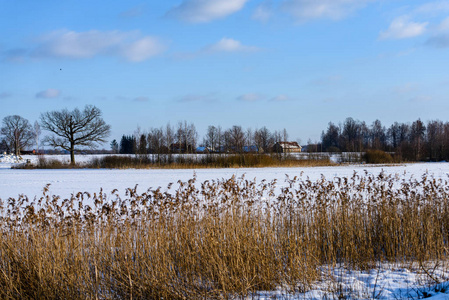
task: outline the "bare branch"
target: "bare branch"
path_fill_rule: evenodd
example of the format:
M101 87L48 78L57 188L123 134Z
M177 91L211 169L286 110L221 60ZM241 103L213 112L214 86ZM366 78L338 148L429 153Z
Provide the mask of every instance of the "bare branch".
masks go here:
M71 155L71 164L75 163L74 155L75 147L78 146L83 146L93 148L99 143L106 142L105 138L110 135L110 126L105 123L101 116L101 112L97 107L87 104L82 112L77 108L72 111L65 109L61 111L52 111L41 114L41 123L43 128L53 133L55 135L46 138L45 140L49 145L70 151Z
M2 126L0 129L0 134L4 136L4 140L10 149L14 149L15 154L19 156L20 151L28 147L33 143L34 135L32 127L28 120L18 115L14 115L5 117L2 122Z

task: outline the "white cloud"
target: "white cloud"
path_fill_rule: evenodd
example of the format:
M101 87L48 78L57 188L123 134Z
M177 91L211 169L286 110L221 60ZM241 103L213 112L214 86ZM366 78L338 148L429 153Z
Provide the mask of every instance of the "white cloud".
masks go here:
M208 103L213 102L218 102L217 97L215 93L212 93L203 95L197 94L190 94L182 96L177 99L177 102L184 102L188 103L193 102L204 102Z
M61 91L56 89L49 89L39 92L36 94L36 98L41 98L50 99L59 97L61 95Z
M419 85L415 83L407 83L393 87L394 94L395 93L401 95L410 93L415 92L418 90L419 90Z
M184 21L195 23L200 23L209 22L213 20L223 18L238 11L242 9L245 4L248 0L186 0L178 6L170 10L166 15L180 19Z
M29 53L30 52L25 49L21 49L17 48L18 49L13 49L5 51L2 53L0 53L0 57L3 54L5 58L6 61L19 63L23 62Z
M37 55L62 57L71 58L89 58L105 52L112 47L117 45L125 39L126 34L117 31L103 32L94 30L86 32L80 32L61 30L59 31L55 31L43 36L39 40L39 44L36 53Z
M142 96L134 98L134 101L137 102L148 102L149 100L149 98L144 96Z
M280 95L278 95L272 98L271 101L276 102L282 102L291 100L291 98L289 96L282 94Z
M416 103L425 103L430 102L434 99L431 96L427 95L418 95L420 96L416 96L410 99L409 102Z
M201 56L214 54L221 53L229 53L250 52L254 52L262 50L257 47L244 45L239 41L234 39L225 37L219 41L213 44L206 46L199 50L194 52L175 53L173 56L174 59L185 60L194 59Z
M119 95L115 97L116 100L121 101L129 101L130 99L131 98L121 95Z
M141 37L138 32L106 31L101 31L93 30L85 32L80 32L62 30L52 32L39 38L37 47L33 54L38 57L51 57L75 59L80 59L91 58L100 55L108 55L121 57L134 62L145 60L162 52L165 48L163 44L153 37L147 36Z
M252 16L252 18L259 21L263 21L263 22L267 21L271 18L273 14L273 10L272 3L271 1L265 1L265 2L258 6L255 10Z
M381 32L379 36L380 39L402 39L415 37L423 34L426 30L428 22L421 23L409 21L407 16L402 16L393 20L389 27L386 31Z
M436 29L433 35L427 40L426 45L427 45L439 48L445 48L449 47L449 17L442 21Z
M141 16L144 12L145 10L145 6L143 5L140 5L133 7L130 9L119 14L120 17L125 18L133 18Z
M151 37L145 37L125 46L123 48L122 52L125 58L130 61L134 62L138 62L146 60L164 51L165 47L156 39Z
M449 17L448 17L445 19L439 24L438 29L439 32L449 32Z
M343 78L339 75L332 75L330 76L329 76L317 78L311 81L310 82L311 85L321 87L325 87L333 85L341 81L342 79Z
M249 102L253 102L258 101L264 99L264 97L258 94L254 93L247 93L249 94L244 94L238 97L237 99L240 101Z
M267 101L274 102L283 102L293 100L288 95L282 94L270 98L260 94L256 93L249 93L241 95L237 98L238 101L247 102Z
M291 15L298 21L302 22L314 19L318 19L322 18L327 19L338 20L347 16L356 10L364 7L369 2L374 0L286 0L281 6L282 10Z
M436 2L432 2L426 3L418 7L414 10L414 13L423 14L440 14L449 11L449 1L434 1Z
M257 51L260 49L256 47L243 45L240 41L225 37L216 43L205 48L206 52L250 52Z

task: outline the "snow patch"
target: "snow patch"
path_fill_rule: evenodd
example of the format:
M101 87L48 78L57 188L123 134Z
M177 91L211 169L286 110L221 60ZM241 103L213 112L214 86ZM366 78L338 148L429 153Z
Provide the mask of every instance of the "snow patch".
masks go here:
M10 168L14 165L22 163L26 162L25 161L21 156L17 156L12 154L8 154L4 153L5 154L0 154L0 168Z

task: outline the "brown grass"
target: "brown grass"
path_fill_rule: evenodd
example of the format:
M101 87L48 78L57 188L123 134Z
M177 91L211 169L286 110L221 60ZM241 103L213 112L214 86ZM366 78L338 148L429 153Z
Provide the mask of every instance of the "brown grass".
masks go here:
M70 164L70 161L65 161L65 162L55 158L49 158L42 155L41 155L37 157L37 163L35 164L28 163L24 164L20 164L15 166L13 166L13 168L18 169L70 169L85 168L85 166L79 164L75 164L75 165Z
M381 150L367 150L364 155L364 160L365 158L366 163L373 164L390 164L394 162L400 162L400 160L396 161L395 160L390 154Z
M327 158L296 159L298 158L288 155L281 155L245 154L240 155L236 154L222 155L198 155L197 157L185 155L177 155L161 154L159 155L110 155L94 158L88 163L71 165L70 162L62 162L56 159L41 157L40 156L36 165L29 164L17 166L17 168L34 169L55 169L78 168L96 168L119 169L186 169L223 168L242 168L281 167L299 167L326 166L335 165Z
M128 189L122 198L115 189L109 195L101 191L95 194L78 193L67 199L51 196L47 185L41 198L32 200L23 195L17 199L9 199L0 206L0 299L213 299L245 297L261 290L272 290L281 285L287 294L305 291L320 277L319 267L341 264L358 269L368 269L380 262L393 262L446 260L449 237L449 186L446 180L435 179L427 174L416 180L407 180L381 174L377 176L355 174L349 178L322 179L314 182L307 179L287 178L285 187L278 192L275 181L258 183L244 178L212 181L197 183L194 178L175 187L152 189L140 194L135 189Z

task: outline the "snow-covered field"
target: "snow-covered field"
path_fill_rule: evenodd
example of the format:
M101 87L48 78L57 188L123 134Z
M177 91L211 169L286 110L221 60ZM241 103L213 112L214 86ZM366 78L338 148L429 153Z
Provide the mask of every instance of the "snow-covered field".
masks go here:
M179 169L175 170L163 169L128 169L124 170L114 169L88 169L32 170L10 169L14 159L10 158L4 159L0 158L0 199L5 199L23 194L31 198L41 195L44 186L51 183L50 192L65 198L74 193L86 191L90 193L98 192L102 187L105 193L117 189L122 193L128 188L133 188L137 183L139 191L144 191L151 187L155 188L160 187L164 188L170 183L176 184L178 180L185 181L190 179L196 174L198 182L213 179L229 178L234 175L238 177L244 175L248 179L265 180L270 181L277 178L279 188L283 186L286 175L291 177L298 176L302 173L302 177L317 181L322 175L328 178L350 176L355 172L362 173L366 171L376 175L383 171L387 174L398 174L402 176L412 176L419 177L426 173L431 174L438 178L446 178L449 173L449 163L426 163L406 164L391 166L367 165L344 165L327 167L283 168L197 169ZM93 157L88 155L81 155L76 157L78 162L85 161ZM63 160L70 160L68 155L50 156ZM35 156L24 156L22 162L28 159L35 159Z
M387 174L397 174L406 178L411 177L419 178L426 173L430 174L437 178L448 178L449 172L449 163L421 163L390 166L356 165L344 165L329 167L291 168L259 168L237 169L204 169L160 170L156 169L140 170L79 169L69 170L33 170L9 169L13 164L17 163L17 159L10 157L0 157L0 199L6 200L10 197L18 197L21 193L31 198L42 195L43 186L50 184L50 193L66 198L73 193L86 191L90 193L99 192L101 187L107 193L117 188L122 195L126 189L138 185L138 191L142 192L151 187L160 187L164 188L170 183L175 183L179 180L186 181L192 178L196 174L198 182L213 179L229 178L234 175L238 177L243 175L247 178L259 181L263 179L270 180L277 179L279 188L285 185L286 174L291 177L302 175L303 179L308 177L312 180L316 180L324 176L329 179L336 177L350 177L354 172L361 173L368 172L376 175L383 171ZM435 287L423 286L426 282L419 269L408 269L401 266L386 266L377 271L354 271L341 268L332 270L329 279L335 283L335 288L343 291L353 299L373 298L390 299L418 298L423 297L425 293L433 299L449 299L449 282L444 282ZM336 294L323 290L331 285L318 283L314 289L306 294L299 294L296 299L312 299L333 298ZM262 299L282 298L282 294L277 294L273 292L261 292L258 297ZM440 278L449 278L449 274L445 269L440 271ZM22 162L36 158L24 156ZM77 157L78 161L90 158L88 156ZM58 159L68 159L68 156L62 156Z

